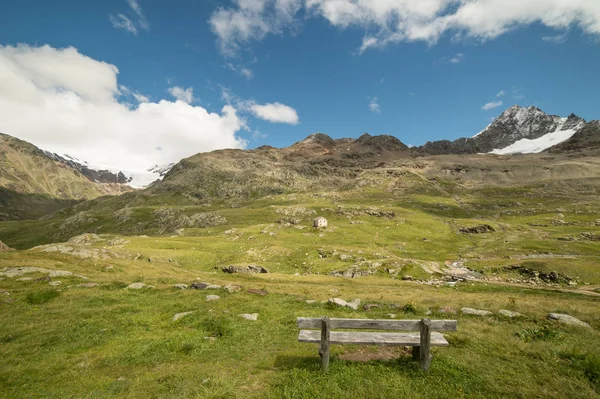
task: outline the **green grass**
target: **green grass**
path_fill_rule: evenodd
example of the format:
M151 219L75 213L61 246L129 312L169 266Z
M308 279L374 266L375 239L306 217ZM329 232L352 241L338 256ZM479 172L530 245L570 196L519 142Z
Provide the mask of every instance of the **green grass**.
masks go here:
M379 170L360 176L367 183L363 189L318 193L274 194L253 200L237 198L202 202L177 194L155 197L126 194L118 198L101 198L58 212L48 220L0 222L0 240L20 250L40 244L63 241L83 232L103 233L101 242L72 247L105 254L85 260L69 254L28 250L0 254L0 268L34 266L70 271L89 279L75 276L52 278L64 282L53 290L43 282L0 279L0 288L11 294L0 296L0 352L0 397L20 398L111 397L136 398L360 398L369 397L478 398L597 397L600 329L599 292L598 242L586 241L560 241L559 237L594 231L600 202L595 194L551 195L539 187L469 189L446 178L433 182L413 173L388 185L379 183ZM402 318L420 319L430 310L432 318L459 318L459 332L448 334L449 348L436 348L430 373L423 373L404 351L385 358L386 349L334 345L329 373L321 374L316 346L297 342L296 316L387 318L391 312ZM407 274L418 280L441 277L434 269L457 259L488 277L518 277L504 267L519 264L540 272L560 272L578 280L578 286L547 287L464 282L454 287L436 287L400 280ZM200 212L218 211L229 223L205 228L185 228L182 236L158 235L154 211L165 206L177 207L187 216ZM303 216L298 226L275 223L283 217L276 209L300 205L328 218L329 228L318 231L310 227L312 216ZM465 307L489 310L512 309L526 316L515 321L496 316L481 318L439 313L438 309ZM178 290L172 284L198 281L242 284L243 292ZM233 264L259 264L272 271L268 275L224 275L219 268ZM549 312L567 313L592 324L590 330L547 322ZM337 308L320 302L335 297L381 306L370 311ZM333 271L345 270L355 265L362 270L375 269L372 276L350 279L327 276ZM497 232L477 235L458 233L459 227L491 224ZM133 292L125 288L128 284L139 281L157 287ZM369 208L395 213L395 218L377 217L363 212ZM130 220L118 220L114 212L127 206L132 208ZM239 313L260 313L256 323L239 318ZM569 225L552 225L559 208ZM378 359L347 360L362 351ZM173 314L194 310L193 314L172 323ZM266 297L246 293L247 288L268 290ZM118 246L107 245L115 237L129 242ZM207 303L206 294L218 294L222 299ZM85 281L100 284L93 288L76 287ZM60 229L69 218L78 222ZM72 218L82 212L85 218Z

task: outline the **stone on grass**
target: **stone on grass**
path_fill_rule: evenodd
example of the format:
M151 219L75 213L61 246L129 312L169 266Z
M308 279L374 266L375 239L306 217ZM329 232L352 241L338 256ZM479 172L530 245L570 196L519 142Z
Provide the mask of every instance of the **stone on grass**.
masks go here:
M251 314L239 314L239 316L247 320L256 321L257 321L259 315L258 313L255 313Z
M483 310L479 310L477 309L464 307L464 308L460 309L463 314L479 316L489 316L493 314L492 312Z
M137 283L133 283L127 286L127 289L136 289L149 288L151 287L141 282L135 282Z
M206 298L207 301L212 301L220 299L220 296L214 295L207 295Z
M348 307L354 310L358 310L358 308L360 304L361 300L357 298L351 301L346 304L346 307Z
M212 284L208 285L205 289L219 289L223 288L219 285Z
M203 282L193 282L190 287L193 289L198 289L202 290L209 286L211 284Z
M269 271L265 268L261 266L257 265L252 265L242 266L230 265L232 266L223 267L222 270L223 272L232 274L237 273L269 273Z
M237 292L241 291L242 286L233 284L228 284L223 287L223 288L230 293Z
M344 300L339 298L331 298L327 301L330 303L335 304L335 305L345 307L349 303Z
M174 288L182 289L183 290L188 288L188 285L186 284L176 284L175 283Z
M554 313L550 313L548 316L549 319L556 320L564 324L580 326L590 328L592 327L589 324L582 321L572 316L565 314Z
M498 311L498 314L510 318L514 318L523 317L524 315L518 312L504 309L502 309Z
M182 318L194 313L194 311L186 311L188 312L183 312L175 314L172 319L172 321L176 321Z
M267 291L256 289L248 289L247 291L248 293L257 294L263 296L267 295L268 293Z
M53 286L58 286L62 284L62 281L52 281L48 283L50 284L48 285Z
M370 311L372 309L376 308L380 308L381 306L377 304L367 304L363 306L363 309L366 311Z

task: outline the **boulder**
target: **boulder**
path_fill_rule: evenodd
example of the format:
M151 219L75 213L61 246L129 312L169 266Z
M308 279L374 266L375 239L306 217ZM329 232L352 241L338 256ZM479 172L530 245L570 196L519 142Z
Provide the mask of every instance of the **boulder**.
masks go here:
M524 315L518 312L513 311L504 309L502 309L498 311L498 314L510 318L514 318L523 317Z
M239 316L247 320L256 321L257 321L259 315L258 313L255 313L251 314L239 314Z
M203 282L195 282L189 286L193 289L197 289L201 290L205 289L211 284Z
M175 283L174 288L182 289L183 290L188 288L188 285L186 284L176 284Z
M484 225L480 225L472 227L463 227L459 229L459 232L469 234L483 234L491 232L495 232L495 229L491 226L487 224L482 224Z
M204 288L206 289L219 289L223 288L219 285L210 284L209 286L208 284L208 286Z
M194 311L186 311L188 312L183 312L175 314L172 319L173 322L178 320L189 315L194 313Z
M464 307L464 308L460 309L463 314L479 316L489 316L493 314L492 312L483 310L479 310L477 309Z
M214 295L207 295L206 298L207 301L212 301L221 299L220 298L220 296Z
M238 266L234 265L230 265L222 268L222 271L226 273L232 274L237 273L269 273L269 271L265 268L261 266L257 265Z
M327 301L330 303L335 304L335 305L345 307L349 303L344 300L339 298L331 298Z
M580 326L590 328L592 327L589 324L582 321L572 316L565 314L554 313L550 313L548 316L549 319L556 320L563 324Z
M223 289L224 289L230 293L237 292L241 291L242 287L239 285L232 284L228 284L223 287Z
M128 289L139 289L146 288L146 287L150 288L151 287L141 282L137 282L131 284L126 287Z
M351 301L346 304L346 307L348 307L354 310L358 310L358 308L360 304L361 300L357 298Z

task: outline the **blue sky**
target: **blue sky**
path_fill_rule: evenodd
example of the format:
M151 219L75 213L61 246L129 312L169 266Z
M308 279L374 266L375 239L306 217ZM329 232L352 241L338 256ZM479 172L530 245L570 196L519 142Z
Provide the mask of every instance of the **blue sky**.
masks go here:
M364 132L394 135L407 144L419 145L429 140L448 139L474 135L490 123L491 119L513 104L534 105L549 113L566 116L572 112L586 119L599 119L600 67L600 8L595 1L574 1L571 6L555 0L539 7L525 7L506 17L487 4L498 0L476 0L481 4L474 19L459 17L460 0L421 0L442 7L438 11L405 9L406 0L378 0L383 8L371 9L369 4L347 11L331 8L327 0L281 0L191 1L109 0L101 2L24 0L3 6L0 15L0 46L25 44L33 48L48 44L52 49L75 47L80 55L118 67L118 85L145 96L149 102L174 101L169 88L193 89L193 97L184 101L218 115L228 101L237 112L243 126L232 130L238 141L224 142L223 146L287 146L317 131L335 137L357 137ZM262 119L251 109L253 105L271 105L277 103L296 111L297 121L289 113L279 122ZM51 146L53 136L42 139L32 132L34 126L21 133L18 126L0 124L0 130ZM215 23L219 11L227 18L245 18L242 25L224 24L220 34ZM184 142L187 151L197 152L212 148L201 143L193 149L193 140ZM504 6L515 9L528 0L503 0ZM137 103L121 92L115 101ZM165 134L156 148L168 146L169 136ZM341 0L357 7L359 0ZM288 8L277 12L278 1ZM457 3L444 10L444 2Z

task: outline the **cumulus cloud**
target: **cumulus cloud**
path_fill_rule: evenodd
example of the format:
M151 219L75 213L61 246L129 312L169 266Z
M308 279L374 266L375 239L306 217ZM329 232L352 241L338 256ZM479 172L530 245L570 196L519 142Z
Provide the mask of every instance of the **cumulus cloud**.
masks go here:
M20 46L0 46L0 131L31 142L39 147L62 154L66 153L95 165L107 165L127 171L143 171L155 164L160 165L178 161L199 152L223 148L243 148L247 144L237 134L246 126L233 106L226 105L217 113L180 101L160 100L154 103L141 94L118 84L118 70L116 66L87 57L74 48L57 49L49 46L36 47ZM138 94L139 105L132 105L119 100L123 95Z
M289 106L276 102L274 103L261 104L251 103L249 106L249 110L258 118L274 123L283 123L295 125L299 123L299 118L296 110Z
M379 102L377 97L373 97L370 101L369 106L369 108L372 112L377 113L381 113L381 110Z
M168 92L177 100L182 101L188 104L191 104L195 99L193 95L193 88L191 87L185 89L181 87L177 86L168 89Z
M227 8L220 8L212 14L209 22L223 53L227 55L234 55L240 47L252 40L261 40L269 34L282 34L286 27L299 23L297 15L303 7L308 17L324 18L333 26L343 29L357 27L366 32L359 47L361 53L371 48L379 48L397 42L423 41L434 44L443 34L450 33L457 37L469 37L483 41L493 39L513 29L537 23L556 29L565 29L575 25L589 35L600 35L600 1L584 0L382 0L234 0L234 6Z
M503 103L503 101L497 101L493 102L489 102L482 106L482 109L487 111L488 110L494 109L501 106Z
M138 2L135 0L126 0L133 14L133 18L130 18L121 13L116 16L109 14L109 18L113 26L118 29L124 29L135 35L139 34L138 33L138 26L142 29L146 30L150 30L150 25L144 14L144 13Z

